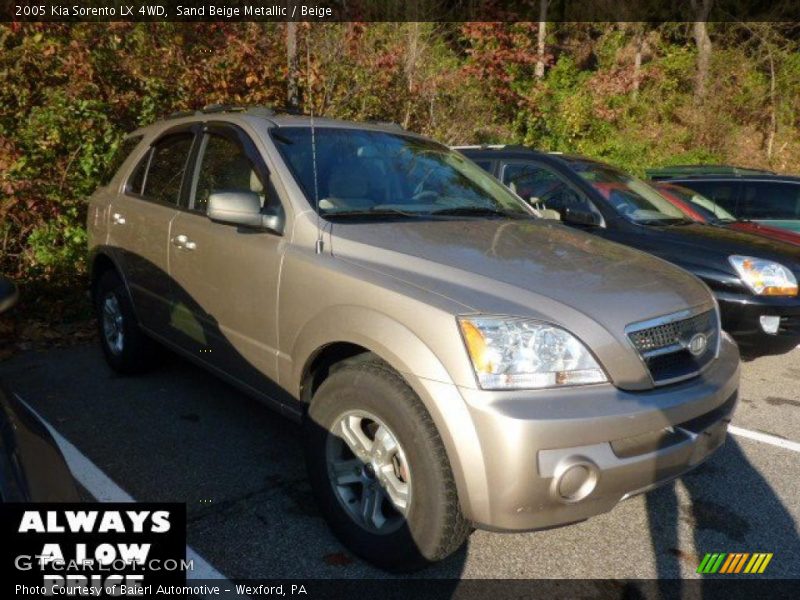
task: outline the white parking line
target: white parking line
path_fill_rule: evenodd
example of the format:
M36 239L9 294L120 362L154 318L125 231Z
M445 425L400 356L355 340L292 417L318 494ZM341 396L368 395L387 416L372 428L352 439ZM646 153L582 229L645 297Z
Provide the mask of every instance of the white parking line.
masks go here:
M772 435L746 429L731 425L729 425L728 430L731 434L747 438L797 452L800 452L800 443L788 440Z
M40 419L49 431L59 447L75 479L96 499L101 502L136 502L134 498L112 480L86 456L56 430L34 409L17 394L14 396ZM187 573L187 580L219 580L218 585L223 588L230 585L230 589L235 589L233 583L203 558L187 544L186 549L186 560L193 560L193 570Z

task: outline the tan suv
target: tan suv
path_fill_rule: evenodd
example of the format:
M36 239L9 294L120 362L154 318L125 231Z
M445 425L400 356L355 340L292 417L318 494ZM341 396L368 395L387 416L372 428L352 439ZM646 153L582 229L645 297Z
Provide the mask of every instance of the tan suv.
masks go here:
M140 371L153 362L153 341L173 349L303 424L309 476L322 511L336 534L355 553L384 568L411 569L443 558L461 546L472 526L505 531L531 530L572 523L609 510L620 501L677 476L700 463L722 444L737 397L739 359L736 347L720 329L718 309L709 290L694 276L651 256L541 219L519 198L459 153L393 125L351 123L274 114L267 110L218 107L166 120L136 131L123 143L123 162L109 182L92 196L88 213L93 293L105 355L113 368L125 374Z

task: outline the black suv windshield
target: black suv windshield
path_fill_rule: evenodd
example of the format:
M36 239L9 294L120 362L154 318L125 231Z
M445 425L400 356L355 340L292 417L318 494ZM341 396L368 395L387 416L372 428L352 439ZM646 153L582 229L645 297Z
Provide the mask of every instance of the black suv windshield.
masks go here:
M324 127L315 127L313 148L310 127L287 127L273 130L272 137L312 206L318 204L319 212L324 216L381 217L415 217L428 216L451 217L534 216L520 199L476 165L459 154L437 143L411 136L380 131Z
M688 221L680 210L674 206L647 183L611 166L592 161L574 159L569 161L570 167L605 197L618 212L633 222L643 224L675 222L684 222Z

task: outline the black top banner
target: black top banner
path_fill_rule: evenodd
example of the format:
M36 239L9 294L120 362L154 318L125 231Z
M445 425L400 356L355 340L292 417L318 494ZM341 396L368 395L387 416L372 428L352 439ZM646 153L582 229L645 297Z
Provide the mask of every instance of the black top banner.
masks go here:
M692 22L703 21L722 22L745 21L800 22L800 3L796 0L607 0L310 0L235 0L179 1L52 0L48 1L0 0L0 22L104 22L123 21L166 22L227 22L245 21L268 22L294 21L307 22L389 21L448 22L483 21L505 22L526 21L571 22Z

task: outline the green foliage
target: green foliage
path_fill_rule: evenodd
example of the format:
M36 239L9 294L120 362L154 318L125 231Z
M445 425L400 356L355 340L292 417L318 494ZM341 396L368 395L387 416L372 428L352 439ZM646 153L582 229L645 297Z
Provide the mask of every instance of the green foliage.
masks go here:
M27 240L33 274L54 270L60 271L67 269L79 270L83 261L86 250L87 238L85 228L77 223L75 219L64 216L60 216L54 220L49 221L38 226L32 231Z
M596 23L548 23L545 77L537 78L537 23L320 23L297 25L297 79L303 109L336 118L390 120L448 143L517 142L548 150L581 153L607 160L641 175L649 166L701 162L728 162L800 171L800 58L797 28L784 24L710 24L713 51L707 96L699 102L694 96L697 56L690 24ZM18 278L56 283L85 270L85 200L102 178L110 158L125 133L173 112L216 102L287 105L286 24L222 23L0 24L0 270ZM637 50L642 63L638 72L633 65Z

